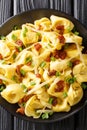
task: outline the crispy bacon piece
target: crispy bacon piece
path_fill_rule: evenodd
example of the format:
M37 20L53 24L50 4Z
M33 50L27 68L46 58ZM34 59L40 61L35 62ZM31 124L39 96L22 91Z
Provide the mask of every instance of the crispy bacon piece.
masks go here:
M47 73L49 74L47 75L52 76L56 74L56 70L52 70Z
M46 62L50 62L50 56L48 56L45 60Z
M23 42L21 40L17 40L16 43L17 45L22 46L23 46Z
M80 63L80 60L77 60L73 61L73 66L74 66Z
M64 60L65 59L67 55L66 51L62 50L59 50L58 53L60 59Z
M57 59L59 58L59 55L58 50L56 50L53 52L53 56Z
M21 76L20 70L23 65L24 64L19 64L21 65L17 65L16 70L17 74Z
M63 35L59 35L58 38L60 41L60 43L64 44L65 43L65 39Z
M19 107L16 111L16 112L21 114L24 115L24 108L22 106L20 109Z
M63 80L61 80L56 83L57 87L55 88L55 92L59 92L63 91L65 85Z
M52 104L54 106L56 106L58 102L57 103L57 98L54 98Z
M37 29L40 30L44 29L43 28L42 25L39 25Z
M2 54L0 52L0 60L4 59L3 58Z
M31 64L31 62L29 62L25 65L30 66Z
M0 84L4 83L3 82L1 78L0 80Z
M26 95L21 99L20 99L18 103L20 104L24 102L27 102L28 100L32 95ZM29 91L32 89L28 90Z
M37 78L41 78L41 76L38 72L36 75Z
M64 25L58 25L57 24L56 29L59 30L59 33L62 34L64 33Z
M38 43L34 45L35 48L38 52L40 50L42 46Z

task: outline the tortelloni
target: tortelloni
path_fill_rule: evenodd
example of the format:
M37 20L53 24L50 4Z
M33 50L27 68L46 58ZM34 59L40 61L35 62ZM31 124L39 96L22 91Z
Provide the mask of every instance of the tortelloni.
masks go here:
M87 87L86 83L87 81L87 54L82 54L83 49L82 42L82 37L76 34L80 34L76 31L74 33L74 24L69 20L65 18L53 15L48 18L44 17L40 19L34 21L34 23L29 23L23 24L21 28L13 30L6 36L2 36L0 40L0 86L1 96L8 102L12 104L18 103L19 108L16 111L29 117L38 118L42 117L42 119L49 118L49 116L56 112L67 112L76 104L81 101L82 97L84 96L83 89L83 84Z
M8 102L13 104L18 102L20 98L23 98L25 94L23 91L23 88L18 84L11 84L9 85L1 92L1 96L8 101Z

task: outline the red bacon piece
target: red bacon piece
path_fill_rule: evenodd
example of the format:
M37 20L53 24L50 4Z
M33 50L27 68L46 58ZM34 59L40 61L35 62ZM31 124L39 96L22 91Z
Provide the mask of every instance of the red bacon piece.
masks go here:
M65 85L63 80L61 80L56 83L57 87L55 88L55 92L59 92L63 91Z
M35 48L38 52L40 50L42 46L38 43L34 45Z

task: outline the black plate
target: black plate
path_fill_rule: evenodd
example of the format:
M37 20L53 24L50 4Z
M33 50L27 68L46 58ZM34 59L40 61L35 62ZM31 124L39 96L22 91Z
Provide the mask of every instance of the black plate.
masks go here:
M43 17L47 17L49 18L52 14L55 15L67 18L71 20L75 25L77 29L77 31L79 31L81 36L83 37L83 44L85 47L86 49L87 39L87 31L83 25L77 20L69 15L62 12L60 12L56 10L43 9L39 9L37 10L33 10L25 12L24 12L13 17L12 17L3 24L1 25L0 30L0 35L5 35L9 33L13 28L14 25L16 25L20 26L25 23L27 22L31 22L32 23L37 19L39 19ZM21 118L22 119L28 120L29 121L36 122L40 123L38 122L48 123L55 122L66 118L69 117L81 109L86 105L87 101L87 91L85 91L84 94L83 99L76 105L72 107L71 111L67 113L65 112L55 113L48 119L43 120L41 119L35 119L25 116L19 115L21 114L16 113L16 108L17 110L18 106L17 104L13 105L12 105L7 102L0 96L0 105L3 107L9 112L13 115Z

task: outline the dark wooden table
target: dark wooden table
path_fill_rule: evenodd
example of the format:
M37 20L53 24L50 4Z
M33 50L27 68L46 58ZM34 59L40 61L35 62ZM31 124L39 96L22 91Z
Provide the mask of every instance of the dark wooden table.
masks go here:
M44 8L50 8L55 9L66 12L67 13L75 17L76 18L87 27L87 0L0 0L0 24L1 24L7 19L12 16L24 11L31 10L29 9ZM18 118L13 116L1 107L0 108L0 130L87 130L87 106L84 107L86 108L84 108L77 113L72 116L71 117L55 123L47 124L38 123L36 124L22 120Z

